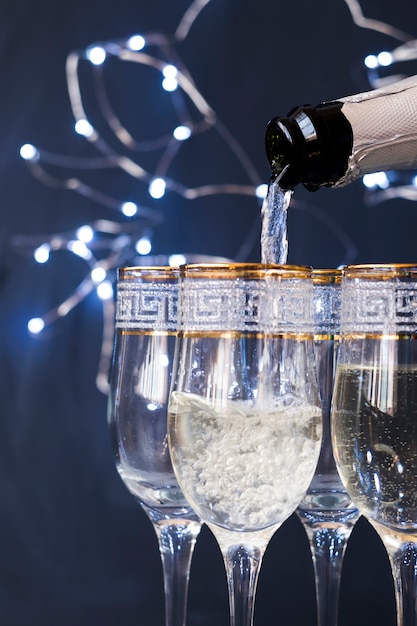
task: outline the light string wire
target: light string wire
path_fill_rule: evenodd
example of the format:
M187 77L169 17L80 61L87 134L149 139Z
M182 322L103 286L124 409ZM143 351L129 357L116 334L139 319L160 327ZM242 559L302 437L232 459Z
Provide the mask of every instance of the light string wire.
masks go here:
M184 13L173 36L156 32L145 35L135 35L126 40L115 40L91 45L85 50L70 52L65 63L68 94L77 132L92 144L100 156L76 158L51 152L29 144L22 145L20 152L34 177L50 188L69 190L129 218L129 223L102 219L85 224L76 230L48 235L31 236L17 235L11 240L14 247L33 254L37 262L44 263L56 252L66 250L85 260L89 272L69 296L42 316L29 320L28 329L35 336L68 313L97 288L103 307L103 338L96 382L99 390L108 393L108 377L113 341L114 311L114 296L112 287L115 277L115 269L123 264L142 263L142 258L151 263L155 257L150 257L153 228L163 221L162 212L128 200L124 202L92 187L76 175L62 176L62 171L70 169L79 171L117 169L148 185L149 193L155 199L163 197L166 191L173 191L189 201L206 195L223 194L238 194L261 199L266 192L259 175L240 145L218 119L214 111L199 91L187 69L175 51L175 45L185 40L198 16L210 0L196 0ZM112 108L106 87L103 69L104 61L111 57L146 66L159 72L172 83L165 90L171 93L180 123L176 130L181 135L169 134L149 140L137 141L122 123ZM167 176L171 164L185 139L213 129L226 141L248 177L250 184L214 184L191 188ZM80 64L88 60L92 71L97 107L119 146L115 148L101 136L98 128L94 127L86 110L79 76ZM137 155L159 149L164 150L154 171L149 173L137 160ZM184 96L188 98L198 115L191 115ZM156 262L170 263L170 258L157 257ZM141 52L145 46L154 53ZM177 264L188 259L173 259Z
M39 263L46 262L52 253L65 249L84 259L88 269L87 275L67 298L42 316L29 321L28 329L34 336L68 313L96 289L103 306L103 338L96 382L100 391L108 394L108 377L113 343L114 309L113 285L116 268L124 264L163 263L171 262L168 257L151 257L153 230L163 222L163 212L129 200L122 201L89 185L77 176L62 176L62 170L86 171L117 169L148 186L148 194L155 199L162 199L167 191L189 200L216 194L246 195L255 198L259 209L267 188L242 147L218 118L215 112L197 88L187 68L177 53L176 46L187 38L195 22L210 0L195 0L182 16L173 35L156 32L93 44L86 49L73 51L68 54L65 68L69 99L75 122L75 130L94 147L100 156L77 158L48 151L29 144L22 145L20 153L34 177L50 188L70 190L125 217L129 221L95 220L75 230L51 235L27 236L19 235L13 238L13 245L22 251L30 252ZM103 71L105 61L110 58L151 68L162 75L164 88L170 95L180 123L172 132L152 139L138 140L123 124L112 108ZM232 151L248 179L248 184L207 184L196 187L188 187L168 175L172 163L179 153L185 140L211 130L215 130ZM80 78L80 65L88 61L91 72L97 107L116 147L103 137L88 115ZM365 18L356 0L345 0L354 21L358 26L384 32L405 42L403 53L410 48L411 37L383 23ZM259 215L237 253L236 260L244 260L259 235ZM356 250L355 245L341 231L336 222L331 221L328 227L346 250L345 258L352 259ZM137 160L141 154L162 149L162 153L153 171L149 171ZM294 209L309 210L305 203L299 206L294 202ZM171 261L176 264L190 259L176 257ZM321 212L314 210L315 218L322 220ZM401 47L394 52L400 57Z

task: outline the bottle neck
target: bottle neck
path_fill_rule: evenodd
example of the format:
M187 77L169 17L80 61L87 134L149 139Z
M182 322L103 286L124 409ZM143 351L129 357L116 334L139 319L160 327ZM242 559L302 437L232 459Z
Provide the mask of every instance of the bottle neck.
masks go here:
M293 109L287 117L275 117L268 123L266 133L266 150L272 173L272 180L279 179L280 186L284 189L293 189L297 184L301 183L312 192L322 186L332 186L344 175L348 166L348 160L353 148L353 135L351 125L342 112L343 102L335 101L315 106L304 105Z

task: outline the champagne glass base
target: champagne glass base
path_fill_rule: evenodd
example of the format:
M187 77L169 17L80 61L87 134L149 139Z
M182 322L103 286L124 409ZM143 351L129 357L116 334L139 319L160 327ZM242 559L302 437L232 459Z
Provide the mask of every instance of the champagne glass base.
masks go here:
M141 504L152 523L158 539L159 547L163 570L165 597L166 626L185 626L190 567L196 541L201 529L202 524L193 513L188 512L190 519L182 517L183 512L170 516L164 509L160 510Z
M397 613L397 626L417 626L417 533L403 532L387 527L370 519L369 520L381 539L387 551L391 566L394 583Z
M349 509L337 511L326 511L308 510L298 507L297 514L302 523L307 535L313 560L316 590L318 626L336 626L338 619L338 605L340 584L343 560L349 538L360 513L355 509Z

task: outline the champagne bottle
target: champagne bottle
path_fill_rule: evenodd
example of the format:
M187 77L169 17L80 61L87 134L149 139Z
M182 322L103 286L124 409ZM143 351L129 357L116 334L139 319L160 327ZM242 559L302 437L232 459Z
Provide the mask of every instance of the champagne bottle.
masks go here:
M304 105L292 109L287 117L275 117L268 123L266 133L266 150L272 173L272 181L277 180L282 189L289 190L301 183L311 192L323 186L329 187L346 185L371 172L411 169L417 168L417 75L375 90L320 104L316 106Z

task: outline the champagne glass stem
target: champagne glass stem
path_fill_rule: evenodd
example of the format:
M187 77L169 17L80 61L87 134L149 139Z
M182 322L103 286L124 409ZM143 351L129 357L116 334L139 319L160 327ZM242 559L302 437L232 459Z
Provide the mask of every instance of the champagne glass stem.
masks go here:
M224 554L224 559L228 583L230 615L230 626L252 626L253 622L254 606L255 594L263 553L261 549L252 545L236 544L228 547Z
M144 507L153 524L158 540L163 570L165 598L165 626L185 626L190 568L192 556L197 538L201 529L201 522L179 518L178 520L161 518L159 513Z
M386 539L384 542L386 546L390 560L394 581L397 612L397 626L417 626L417 545L412 542L406 542L396 549L387 544Z
M306 528L313 560L315 576L318 626L336 626L338 619L338 604L342 565L347 543L356 519L356 515L351 525L337 525L333 528L320 528L316 529Z

